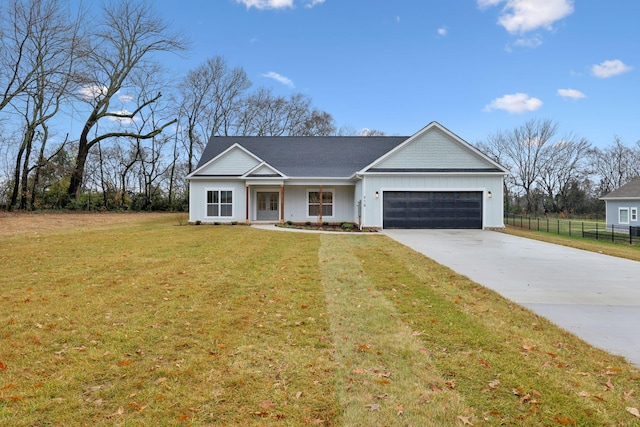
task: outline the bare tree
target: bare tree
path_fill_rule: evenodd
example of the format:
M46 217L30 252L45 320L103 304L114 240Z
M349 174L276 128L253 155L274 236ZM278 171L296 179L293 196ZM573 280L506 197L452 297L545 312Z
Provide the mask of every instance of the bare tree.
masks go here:
M486 143L480 143L479 148L511 171L512 184L523 191L527 212L533 212L536 207L535 195L533 191L536 187L536 183L540 178L543 167L546 163L546 156L549 151L544 149L555 135L558 129L558 125L550 120L529 120L523 125L508 132L500 131L489 138Z
M546 145L542 157L543 161L540 168L538 183L541 188L546 194L545 209L554 212L559 212L567 208L567 202L573 183L582 182L589 176L587 157L586 156L590 148L589 142L585 139L570 135L554 143Z
M640 142L633 147L626 146L618 136L615 136L613 144L603 149L597 147L592 150L590 158L592 167L595 174L599 177L600 181L599 189L600 195L606 194L622 186L635 177L640 175Z
M82 57L83 63L83 89L81 99L89 105L89 112L79 138L74 170L71 176L67 196L74 200L81 193L87 156L92 147L102 140L117 137L148 139L160 134L165 128L175 123L175 119L162 123L151 129L145 129L143 133L137 133L128 129L114 129L104 125L105 131L89 136L101 119L131 120L142 111L158 101L162 96L160 92L138 103L132 110L112 111L112 103L121 90L134 91L140 88L135 88L130 78L134 70L148 68L153 64L153 53L176 52L186 49L186 42L181 36L169 32L167 24L153 12L152 4L145 2L135 2L124 0L111 1L103 7L101 20L96 26L96 31L86 45Z
M24 86L24 96L14 96L9 104L13 106L17 116L22 116L24 122L21 142L16 155L12 193L8 205L9 210L15 206L20 192L20 209L26 209L28 201L34 197L28 198L28 174L35 169L34 182L37 183L39 171L43 164L49 133L48 121L59 112L61 104L68 95L68 87L70 83L78 37L78 26L69 21L68 14L60 6L57 0L35 0L26 3L14 1L11 16L16 20L15 25L30 27L22 30L30 35L23 42L23 52L20 58L23 65L29 70L34 71L30 76L30 80ZM35 165L30 165L32 151L36 142L41 144Z
M208 60L196 68L190 71L179 87L182 100L180 108L180 116L185 135L184 141L188 159L188 172L192 172L194 159L198 156L211 136L216 135L228 135L233 133L241 99L245 92L251 85L243 69L238 67L230 70L222 57L218 56Z
M271 89L260 88L245 99L239 119L238 134L243 135L270 136L301 136L324 135L336 133L331 115L327 113L313 108L309 97L299 93L292 95L288 98L281 96L274 96Z

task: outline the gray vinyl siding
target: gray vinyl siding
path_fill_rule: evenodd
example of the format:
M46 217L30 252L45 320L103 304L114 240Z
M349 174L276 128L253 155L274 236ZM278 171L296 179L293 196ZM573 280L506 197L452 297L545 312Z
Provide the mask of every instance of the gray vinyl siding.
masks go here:
M303 222L309 221L313 222L317 221L317 217L309 217L308 212L307 191L318 191L318 186L307 185L295 186L285 186L285 212L284 221ZM323 191L334 190L334 213L333 217L323 218L323 221L332 222L355 222L353 205L354 203L354 186L339 186L323 185Z
M635 226L640 226L640 200L636 199L637 200L606 200L606 225ZM620 208L629 208L629 223L619 223L619 214ZM634 222L631 217L631 209L634 208L638 211L638 216Z
M365 176L363 186L365 190L364 197L365 203L363 209L366 209L364 226L377 227L382 227L382 204L384 191L398 190L407 191L483 191L483 228L503 228L503 176L491 175L474 176L468 175L454 176L438 175L395 176L379 175L376 176ZM491 191L492 198L487 197ZM374 196L377 191L380 197Z
M441 169L445 168L464 169L472 169L494 167L463 145L454 141L438 129L431 129L394 153L389 157L374 166L376 168L397 169L428 168Z
M189 221L192 222L200 221L204 223L223 222L230 222L237 221L241 222L245 220L245 186L243 182L235 181L199 181L191 180L189 184L190 191L189 210ZM215 219L207 217L206 212L207 191L216 189L233 190L233 216Z
M240 149L236 148L224 154L219 158L204 167L198 171L197 175L242 175L258 165L259 163L256 159Z

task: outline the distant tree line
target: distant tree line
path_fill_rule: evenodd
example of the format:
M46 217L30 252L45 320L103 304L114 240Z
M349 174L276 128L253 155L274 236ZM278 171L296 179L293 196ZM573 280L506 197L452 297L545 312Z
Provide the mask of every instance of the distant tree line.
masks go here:
M264 87L254 89L243 68L231 68L222 57L212 57L183 76L174 77L163 64L177 60L190 47L187 38L171 29L154 11L152 1L110 0L95 12L87 9L74 10L66 0L8 0L0 5L0 203L4 208L29 210L54 208L163 210L186 208L188 195L185 176L192 171L208 139L215 135L329 135L338 132L331 114L314 107L310 98L300 92L284 97Z
M631 146L625 145L617 136L610 145L603 148L593 146L588 140L571 133L559 135L559 124L551 120L532 119L522 125L511 130L499 131L476 145L479 149L507 168L511 173L505 181L505 212L533 214L545 214L604 215L604 202L598 199L640 175L640 140Z
M189 48L189 39L174 30L155 13L152 1L112 0L95 9L73 9L67 0L6 0L0 4L0 207L7 209L52 209L185 210L188 202L187 174L193 171L208 139L217 135L299 136L354 135L358 132L345 126L338 129L331 114L315 107L308 96L297 92L284 97L265 87L254 88L243 68L230 66L223 57L214 56L178 77L163 65L178 60ZM607 149L592 147L588 141L571 134L558 138L558 125L548 120L532 120L511 131L499 131L477 146L512 171L505 184L507 211L593 213L603 210L597 198L640 174L640 145L626 146L617 137ZM385 135L381 130L365 130L362 135Z

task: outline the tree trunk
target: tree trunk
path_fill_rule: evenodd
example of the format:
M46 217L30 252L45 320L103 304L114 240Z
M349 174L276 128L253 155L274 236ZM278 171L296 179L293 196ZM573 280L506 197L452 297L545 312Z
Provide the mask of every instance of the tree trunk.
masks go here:
M22 157L25 148L24 143L20 148L17 154L16 159L16 164L14 172L14 180L13 187L9 203L7 208L10 212L16 205L20 187L20 172L22 161Z

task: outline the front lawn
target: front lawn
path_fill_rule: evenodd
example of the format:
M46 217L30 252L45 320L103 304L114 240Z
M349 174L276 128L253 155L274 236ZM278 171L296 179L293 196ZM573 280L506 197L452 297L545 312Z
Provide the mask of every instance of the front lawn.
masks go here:
M0 234L2 266L0 308L0 425L348 425L476 425L637 425L639 370L619 358L597 350L525 309L379 234L315 234L259 230L244 226L187 226L184 217L131 215L131 220L29 230Z

